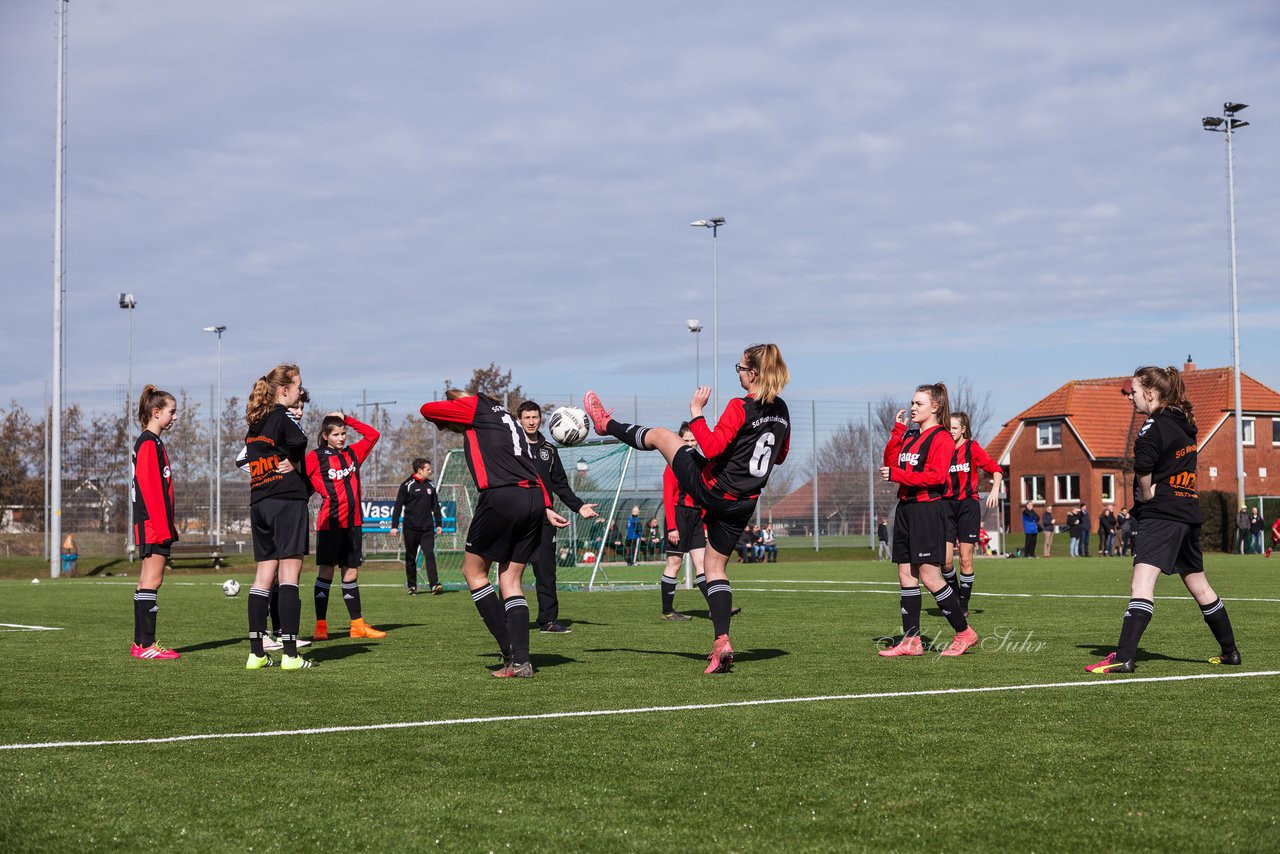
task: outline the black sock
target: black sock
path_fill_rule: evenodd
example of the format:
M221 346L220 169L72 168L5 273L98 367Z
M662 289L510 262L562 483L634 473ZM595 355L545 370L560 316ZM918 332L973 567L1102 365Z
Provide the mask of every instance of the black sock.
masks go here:
M301 603L299 589L297 584L281 583L279 587L280 629L280 638L284 645L283 652L285 656L297 656L297 647L296 642L300 624Z
M1200 606L1204 620L1211 630L1215 638L1219 643L1224 654L1235 652L1237 649L1232 627L1225 606L1220 599L1216 599L1212 604Z
M643 426L626 424L615 419L609 422L606 429L607 434L639 450L648 450L644 443L644 439L649 429Z
M342 582L341 587L343 595L343 599L347 607L351 621L354 621L362 617L362 613L358 581Z
M138 636L138 645L148 647L155 643L157 605L157 591L153 589L138 588L135 593L135 622L140 618L140 626L135 630Z
M900 608L903 632L904 637L919 636L920 632L921 598L921 592L919 587L900 588Z
M974 574L970 574L966 575L962 573L959 576L959 593L962 610L968 610L974 579Z
M473 600L478 611L486 626L497 642L504 657L509 657L511 653L510 637L507 624L502 605L491 583L471 591Z
M664 574L661 579L660 585L661 589L662 609L662 614L668 614L674 612L674 598L678 580L676 577L669 577Z
M507 632L511 645L511 655L513 663L522 664L529 661L530 632L529 611L527 600L521 595L504 600L503 607L505 611Z
M704 599L707 599L707 582L703 573L698 573L695 577L695 585L704 597ZM709 600L707 600L709 606Z
M730 629L732 602L732 588L727 578L725 579L708 582L706 594L715 637L728 634Z
M949 586L945 586L936 591L930 591L943 614L954 630L958 632L966 630L968 624L964 616L958 595Z
M1130 600L1124 615L1120 637L1116 652L1116 660L1123 662L1134 660L1141 637L1146 628L1153 617L1154 609L1154 603L1149 600L1135 598Z
M269 615L272 628L275 634L278 635L282 632L282 625L279 608L279 583L274 581L269 590Z
M316 620L321 621L327 620L327 611L331 582L317 577L313 591Z
M248 613L249 635L252 655L260 656L264 655L263 637L266 633L267 628L270 594L270 590L251 587L248 598Z
M144 591L139 589L135 591L133 599L134 613L134 644L141 646L146 622L146 612L154 602L152 597L141 595Z
M944 580L955 592L959 593L959 588L954 567L950 565L942 567L942 575Z

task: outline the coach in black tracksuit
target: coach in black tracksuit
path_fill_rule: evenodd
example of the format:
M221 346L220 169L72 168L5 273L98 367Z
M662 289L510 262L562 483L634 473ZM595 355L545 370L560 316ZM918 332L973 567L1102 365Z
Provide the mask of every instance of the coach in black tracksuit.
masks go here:
M534 401L526 401L520 405L517 414L533 452L535 465L546 488L563 502L569 510L589 519L597 515L593 505L584 503L572 490L556 448L547 441L539 431L542 419L542 408ZM550 523L544 521L541 541L531 562L534 570L538 605L537 622L541 633L567 633L572 630L558 622L558 602L556 582L557 563L555 530Z
M410 596L417 593L417 573L416 564L418 549L422 549L430 590L437 595L444 591L438 580L438 572L434 549L435 534L442 532L443 517L437 489L430 479L431 462L423 458L417 458L412 461L413 474L400 485L391 518L391 532L394 536L399 528L403 510L406 579Z

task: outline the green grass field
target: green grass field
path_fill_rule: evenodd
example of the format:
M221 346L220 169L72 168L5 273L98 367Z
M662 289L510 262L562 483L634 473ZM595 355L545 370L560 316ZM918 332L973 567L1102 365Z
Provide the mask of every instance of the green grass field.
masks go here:
M243 671L246 597L224 598L219 575L174 575L161 591L160 639L183 653L181 662L131 660L132 579L0 580L0 623L60 627L59 632L0 628L5 677L0 699L0 851L164 850L763 851L850 850L895 851L1274 851L1280 848L1277 715L1280 657L1274 563L1260 557L1210 556L1210 578L1227 602L1245 660L1241 669L1213 669L1204 661L1217 647L1180 582L1162 579L1156 613L1133 676L1093 677L1081 669L1114 645L1128 591L1127 560L980 560L972 621L986 643L961 659L881 660L876 639L899 631L895 575L888 563L816 562L734 567L737 663L731 675L701 676L712 634L697 591L679 591L676 606L702 618L686 623L660 623L657 590L562 594L562 617L574 627L568 636L533 635L534 680L492 680L492 644L466 594L408 598L397 571L375 569L362 575L366 617L391 633L385 641L332 640L312 646L319 671ZM279 734L152 743L12 749L13 745L272 732ZM933 610L924 617L925 634L950 639L947 623ZM1141 680L1252 673L1232 679ZM344 625L342 606L334 602L330 624ZM304 633L313 611L304 583Z

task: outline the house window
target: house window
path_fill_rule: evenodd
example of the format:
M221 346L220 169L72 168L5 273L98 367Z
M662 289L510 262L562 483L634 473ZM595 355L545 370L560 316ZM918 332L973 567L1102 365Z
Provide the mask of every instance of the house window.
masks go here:
M1272 418L1272 445L1275 447L1280 447L1280 418Z
M1046 480L1045 476L1024 476L1021 478L1022 488L1022 503L1032 502L1039 503L1043 503L1045 499Z
M1253 446L1255 443L1255 418L1246 416L1241 418L1241 424L1243 440L1243 444L1247 446Z
M1115 502L1115 474L1103 474L1101 478L1101 500L1104 502Z
M1078 502L1080 494L1080 475L1056 475L1055 480L1055 501L1060 503L1069 502Z
M1062 421L1048 421L1037 424L1037 448L1057 448L1061 447L1062 426Z

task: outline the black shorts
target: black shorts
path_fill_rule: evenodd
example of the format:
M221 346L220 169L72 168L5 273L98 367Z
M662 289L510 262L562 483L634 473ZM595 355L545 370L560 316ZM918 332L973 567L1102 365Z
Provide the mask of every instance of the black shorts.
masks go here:
M706 461L704 457L686 446L676 453L671 463L671 468L678 482L698 508L702 508L707 545L720 554L729 555L733 554L743 531L755 514L757 498L733 499L727 498L708 489L702 479L701 468Z
M1140 519L1136 526L1134 542L1134 565L1145 564L1157 567L1163 574L1191 574L1204 571L1200 540L1201 525L1162 519Z
M309 551L309 530L307 501L294 499L265 498L251 505L250 509L254 555L256 561L276 560L306 555Z
M482 491L467 534L465 552L479 555L491 562L527 564L541 541L545 516L545 504L541 490L512 486L503 486Z
M927 564L940 565L944 562L947 538L949 509L947 501L900 502L896 508L893 535L892 560L898 564Z
M683 506L675 507L676 529L679 539L678 544L672 545L669 539L666 540L666 555L681 555L697 549L706 548L706 533L702 521L702 511L698 508Z
M946 514L947 529L946 534L946 542L976 544L978 540L981 521L981 503L976 497L965 499L947 499L945 503L950 505Z
M171 549L172 541L163 544L149 543L145 543L139 544L139 559L144 559L150 556L162 556L167 558L171 556Z
M363 532L358 526L320 530L317 533L316 563L320 566L333 566L351 569L360 567L363 562L363 554L362 550Z

